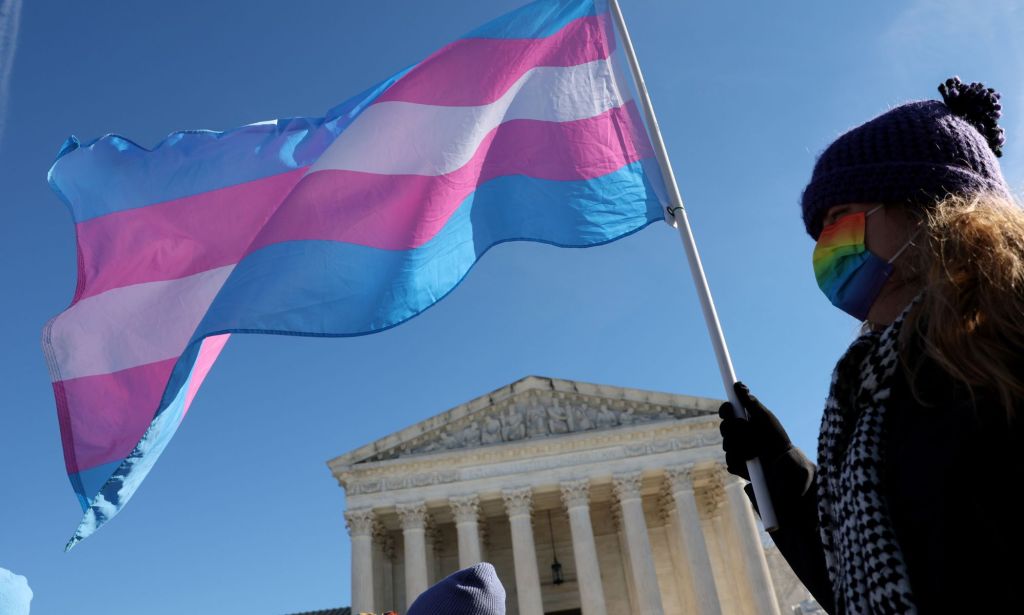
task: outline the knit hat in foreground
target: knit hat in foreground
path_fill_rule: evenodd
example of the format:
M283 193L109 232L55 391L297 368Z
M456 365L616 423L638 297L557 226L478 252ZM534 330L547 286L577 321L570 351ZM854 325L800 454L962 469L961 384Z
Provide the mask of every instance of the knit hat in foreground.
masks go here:
M818 158L811 179L802 196L802 212L806 230L816 241L821 232L824 214L832 206L844 203L901 203L921 207L933 203L949 194L971 194L983 191L1010 193L997 161L1005 141L1003 130L996 124L1002 112L998 93L980 83L963 84L958 77L952 77L938 87L944 102L932 100L911 102L892 109L840 136Z
M506 593L492 565L488 563L480 563L473 566L457 571L420 594L409 608L407 615L505 615Z

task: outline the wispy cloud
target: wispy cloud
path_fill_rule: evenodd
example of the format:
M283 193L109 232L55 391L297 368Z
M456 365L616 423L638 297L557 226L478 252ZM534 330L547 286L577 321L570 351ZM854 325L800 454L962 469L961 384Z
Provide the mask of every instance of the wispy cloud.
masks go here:
M911 0L887 26L882 34L883 50L892 61L889 65L896 77L908 83L920 82L922 68L940 64L952 72L948 74L943 73L940 78L950 76L970 65L990 67L984 74L1000 73L1002 82L1009 75L1020 75L1024 70L1024 4L1018 0L985 0L978 2L959 0ZM1024 159L1019 152L1024 151L1024 81L1016 78L1011 81L987 84L999 90L1004 96L1004 116L1001 122L1007 134L1007 158L1003 158L1003 169L1008 181L1019 191L1024 187L1024 171L1016 161ZM988 77L965 73L960 75L966 81L984 80Z
M2 144L7 118L7 110L10 94L11 75L14 61L23 0L0 0L0 144Z
M951 38L961 37L985 41L1003 49L1007 45L1019 49L1017 41L991 37L1006 31L1010 25L1024 14L1018 0L988 0L976 3L959 0L911 0L889 25L886 35L911 43L919 43L923 40L932 40L939 44L948 44Z

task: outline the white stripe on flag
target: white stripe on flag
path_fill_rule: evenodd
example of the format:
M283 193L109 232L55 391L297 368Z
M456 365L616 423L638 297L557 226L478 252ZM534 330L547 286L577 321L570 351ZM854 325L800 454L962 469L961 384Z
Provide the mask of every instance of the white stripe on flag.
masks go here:
M82 300L55 318L50 333L53 355L61 372L50 377L61 380L110 373L137 366L178 357L182 352L234 265L228 265L175 280L143 283L115 289Z
M330 169L384 174L443 175L459 169L470 160L487 134L503 123L513 120L533 120L563 122L589 118L620 106L630 98L619 90L610 58L570 67L538 67L526 72L498 101L482 106L440 106L391 101L371 105L334 141L308 172ZM467 74L467 87L471 87L472 76Z

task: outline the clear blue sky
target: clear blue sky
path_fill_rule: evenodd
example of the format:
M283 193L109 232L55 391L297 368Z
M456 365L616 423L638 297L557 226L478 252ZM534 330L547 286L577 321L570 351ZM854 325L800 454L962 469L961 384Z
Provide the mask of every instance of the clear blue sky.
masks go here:
M86 3L34 0L23 5L13 66L0 66L0 206L0 251L3 400L0 404L0 565L27 576L35 594L33 613L279 613L349 604L348 541L343 524L344 496L324 464L328 459L529 374L720 398L724 395L677 234L660 223L617 243L582 251L509 243L489 252L459 289L423 315L392 330L358 339L313 339L234 335L177 435L134 499L114 521L68 554L62 550L81 513L65 474L53 398L38 339L43 323L68 305L75 283L75 248L71 218L45 181L46 171L67 134L90 139L112 131L149 146L179 128L226 129L269 118L316 115L522 1L421 0L246 2ZM907 99L937 98L936 85L952 74L1002 91L1008 144L1002 166L1015 191L1024 188L1024 10L1016 0L923 0L844 3L621 0L647 78L739 375L786 424L796 444L812 457L831 367L854 334L857 323L831 306L816 286L811 269L812 244L800 222L798 201L817 154L840 133Z

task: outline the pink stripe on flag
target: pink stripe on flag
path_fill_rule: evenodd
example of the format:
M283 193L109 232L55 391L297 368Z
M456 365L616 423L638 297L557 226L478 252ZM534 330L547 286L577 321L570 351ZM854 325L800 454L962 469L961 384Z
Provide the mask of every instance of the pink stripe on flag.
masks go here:
M186 395L182 417L183 419L200 387L226 343L231 334L224 334L208 337L203 340L193 368L189 385Z
M259 229L305 173L304 167L286 173L144 207L122 211L91 219L77 225L78 242L80 247L80 282L74 302L116 288L144 282L176 279L211 269L236 263Z
M67 470L70 474L124 458L134 449L153 419L176 359L170 359L123 370L113 373L54 382L55 395L67 403L57 405L74 408L74 413L61 413L62 437Z
M472 106L488 104L496 100L527 71L538 66L562 67L573 66L607 58L613 49L614 42L609 15L603 14L576 19L551 36L538 39L496 39L474 38L462 39L446 46L419 64L374 102L399 101L448 106ZM500 67L500 70L481 70L481 67Z
M295 240L330 240L392 250L412 249L429 241L445 224L454 211L482 183L499 176L520 175L551 180L575 180L596 178L652 155L634 104L630 102L593 118L562 123L521 120L506 122L490 133L470 161L457 171L441 176L388 175L336 170L317 171L303 178L254 242L250 252L274 243Z

